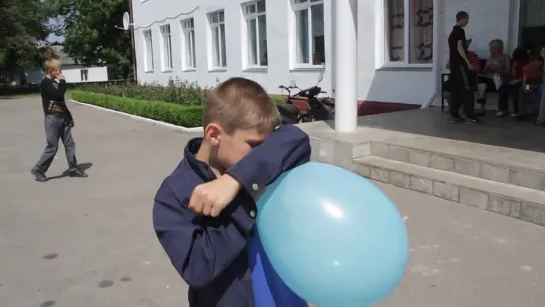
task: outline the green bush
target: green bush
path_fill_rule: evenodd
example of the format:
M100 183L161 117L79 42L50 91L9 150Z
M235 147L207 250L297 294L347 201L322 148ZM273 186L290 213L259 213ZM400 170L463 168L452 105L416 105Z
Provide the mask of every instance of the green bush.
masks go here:
M163 101L177 104L192 105L203 105L205 101L205 93L207 89L202 88L195 83L190 83L183 81L170 79L166 86L158 83L142 84L89 84L80 86L78 89L83 91L99 93L121 97L131 98L145 100Z
M284 104L285 102L285 98L283 96L275 95L271 95L271 99L276 103L279 104Z
M77 101L110 109L130 114L152 119L185 127L197 127L202 125L203 106L178 104L154 100L142 100L99 93L89 92L75 89L72 93L72 98Z

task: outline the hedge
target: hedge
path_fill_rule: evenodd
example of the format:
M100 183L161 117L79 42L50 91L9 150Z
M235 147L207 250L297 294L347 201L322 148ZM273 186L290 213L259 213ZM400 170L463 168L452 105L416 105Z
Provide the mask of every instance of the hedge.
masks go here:
M99 93L90 92L78 90L72 91L72 99L80 102L139 116L189 128L190 127L197 127L202 125L203 106L188 105L178 104L154 100L142 100L131 98L121 97Z

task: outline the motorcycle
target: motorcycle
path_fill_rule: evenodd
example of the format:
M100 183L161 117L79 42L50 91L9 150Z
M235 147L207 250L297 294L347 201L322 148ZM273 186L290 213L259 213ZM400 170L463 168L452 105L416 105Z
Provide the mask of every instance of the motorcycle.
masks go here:
M327 93L318 86L323 78L323 73L321 73L318 82L315 86L302 90L293 83L288 87L280 84L279 88L287 91L286 99L284 104L277 104L277 106L281 119L282 124L293 124L325 120L329 120L334 118L334 101L330 98L318 98L317 96L322 93ZM292 101L299 98L306 99L309 107L308 112L302 112L298 106ZM294 89L300 90L295 95L291 94Z

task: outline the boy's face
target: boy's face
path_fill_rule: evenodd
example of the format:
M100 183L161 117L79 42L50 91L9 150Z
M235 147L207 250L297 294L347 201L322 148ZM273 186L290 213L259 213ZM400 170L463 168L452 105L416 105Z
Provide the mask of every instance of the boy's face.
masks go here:
M56 77L61 74L61 63L59 61L55 61L52 66L51 73L50 73L52 77Z
M223 169L228 169L240 161L243 157L247 155L252 148L261 144L264 140L272 131L268 131L262 132L257 129L241 130L237 130L231 134L225 132L220 125L214 124L209 124L205 130L205 139L213 146L217 161Z

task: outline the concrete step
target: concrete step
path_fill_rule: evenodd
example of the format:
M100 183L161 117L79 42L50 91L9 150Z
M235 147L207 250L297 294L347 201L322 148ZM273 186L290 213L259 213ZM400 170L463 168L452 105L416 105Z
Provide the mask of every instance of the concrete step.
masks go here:
M472 151L459 151L451 150L449 154L441 150L440 146L435 147L427 146L412 147L393 142L371 141L370 155L375 156L416 165L488 180L527 188L536 190L545 191L545 170L538 165L534 165L531 169L529 165L522 166L516 164L518 152L514 153L510 159L491 159L496 156L496 152L487 150L489 146L474 147ZM508 151L507 148L502 151ZM536 156L541 154L535 153Z
M513 185L465 175L459 173L431 168L370 155L355 159L353 170L363 176L375 180L432 195L438 197L494 212L540 225L545 227L545 192Z

